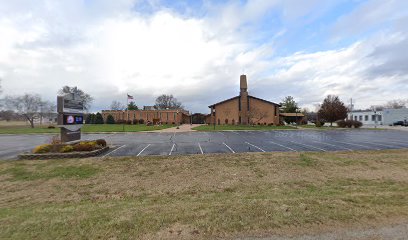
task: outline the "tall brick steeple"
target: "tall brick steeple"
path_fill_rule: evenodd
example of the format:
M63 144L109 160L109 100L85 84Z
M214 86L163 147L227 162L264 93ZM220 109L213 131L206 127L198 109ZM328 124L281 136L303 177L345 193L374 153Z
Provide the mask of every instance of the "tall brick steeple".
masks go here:
M248 124L248 112L249 106L248 108L249 101L248 103L247 80L246 75L241 75L240 78L240 114L241 124Z

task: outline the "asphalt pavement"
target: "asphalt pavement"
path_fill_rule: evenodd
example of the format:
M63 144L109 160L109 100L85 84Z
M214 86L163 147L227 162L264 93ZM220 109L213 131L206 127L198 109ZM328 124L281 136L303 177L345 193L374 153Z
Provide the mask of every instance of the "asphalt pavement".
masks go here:
M260 131L225 131L215 132L149 133L123 133L101 134L83 134L81 138L88 140L104 138L112 148L102 156L135 156L158 155L175 155L221 153L263 152L286 151L290 152L311 151L318 151L322 152L329 151L375 150L408 148L408 133L403 131L351 129L353 130L334 130L326 131L304 130ZM34 146L50 142L53 135L0 135L0 160L15 159L19 153L30 151Z

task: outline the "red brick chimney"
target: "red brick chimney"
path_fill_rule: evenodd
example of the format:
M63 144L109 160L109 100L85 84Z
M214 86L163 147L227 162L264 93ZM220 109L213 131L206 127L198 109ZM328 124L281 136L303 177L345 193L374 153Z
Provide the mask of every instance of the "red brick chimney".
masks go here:
M247 84L247 80L246 75L241 75L240 78L240 107L241 105L240 114L241 124L245 124L244 125L248 124L248 99Z

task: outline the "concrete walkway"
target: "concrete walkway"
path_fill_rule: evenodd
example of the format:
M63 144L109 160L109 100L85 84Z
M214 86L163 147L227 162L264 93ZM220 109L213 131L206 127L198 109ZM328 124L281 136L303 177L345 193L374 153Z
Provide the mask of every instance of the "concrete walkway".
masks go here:
M144 131L147 132L164 132L168 133L179 132L192 132L197 131L192 129L192 128L197 127L202 125L204 124L184 124L179 126L179 129L177 129L177 127L168 128L160 130L150 131Z

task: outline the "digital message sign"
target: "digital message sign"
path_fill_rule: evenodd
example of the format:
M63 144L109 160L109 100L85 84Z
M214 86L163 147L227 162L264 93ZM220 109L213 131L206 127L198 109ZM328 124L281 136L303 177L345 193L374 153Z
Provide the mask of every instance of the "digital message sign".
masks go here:
M58 125L61 129L61 142L68 142L80 140L81 136L81 132L80 130L83 124L84 120L83 116L84 110L84 105L83 101L79 95L75 93L71 93L63 96L57 96Z
M81 115L65 115L64 113L63 118L63 124L66 125L83 124L83 116Z

